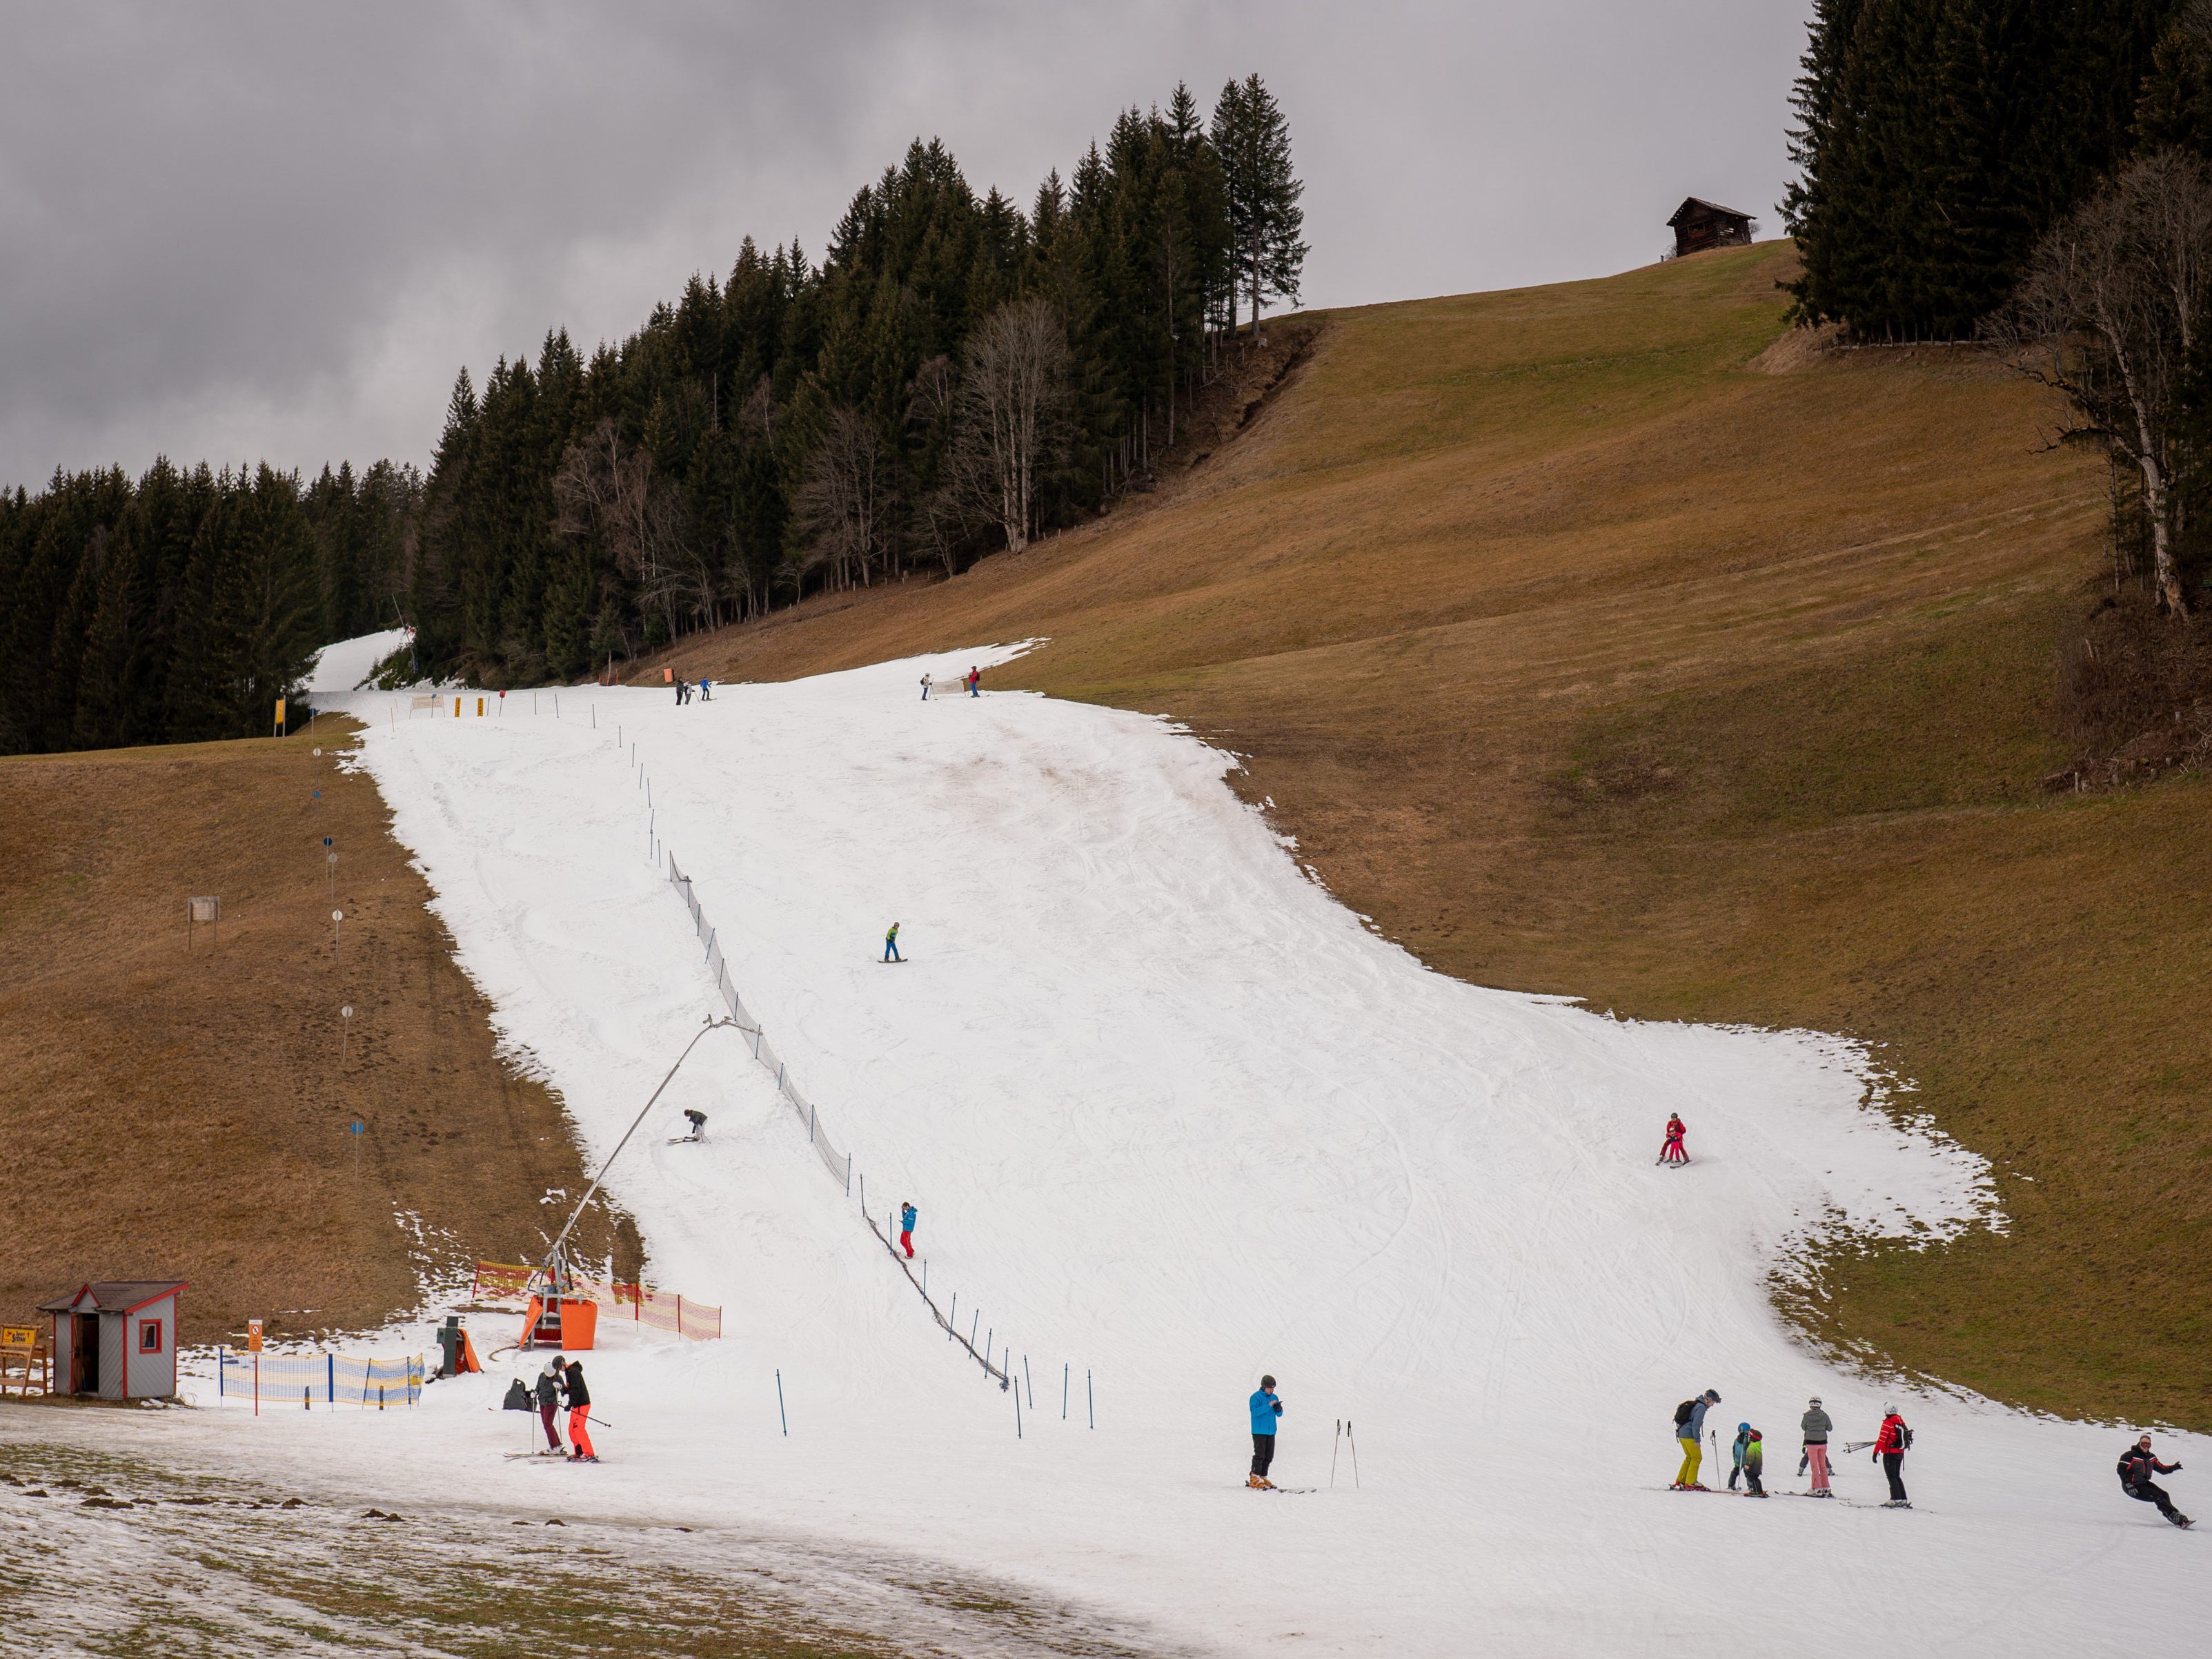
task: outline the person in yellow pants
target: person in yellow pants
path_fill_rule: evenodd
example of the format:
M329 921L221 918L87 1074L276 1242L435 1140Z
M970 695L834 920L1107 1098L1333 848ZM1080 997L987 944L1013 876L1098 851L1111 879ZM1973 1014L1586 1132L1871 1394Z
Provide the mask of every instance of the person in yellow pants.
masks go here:
M1683 1459L1672 1490L1707 1490L1698 1479L1702 1460L1703 1425L1709 1407L1722 1402L1717 1391L1709 1389L1677 1408L1673 1431L1683 1449Z

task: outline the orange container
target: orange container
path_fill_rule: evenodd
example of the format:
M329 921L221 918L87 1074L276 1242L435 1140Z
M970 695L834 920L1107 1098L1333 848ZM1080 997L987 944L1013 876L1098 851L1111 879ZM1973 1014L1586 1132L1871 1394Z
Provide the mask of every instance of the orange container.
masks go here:
M588 1299L571 1297L558 1298L550 1313L540 1297L532 1296L527 1306L522 1337L522 1346L576 1352L590 1350L594 1347L598 1306Z

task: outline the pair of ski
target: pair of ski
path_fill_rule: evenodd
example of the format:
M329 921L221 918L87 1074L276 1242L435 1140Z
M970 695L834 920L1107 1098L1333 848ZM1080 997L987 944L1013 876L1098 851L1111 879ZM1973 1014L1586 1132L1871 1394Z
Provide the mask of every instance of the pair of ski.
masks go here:
M1359 1486L1356 1441L1352 1434L1352 1425L1351 1419L1337 1419L1332 1452L1330 1486L1334 1486L1336 1476L1338 1451L1342 1445L1350 1444L1356 1488ZM1261 1478L1264 1484L1256 1489L1291 1495L1310 1494L1320 1488L1282 1488Z

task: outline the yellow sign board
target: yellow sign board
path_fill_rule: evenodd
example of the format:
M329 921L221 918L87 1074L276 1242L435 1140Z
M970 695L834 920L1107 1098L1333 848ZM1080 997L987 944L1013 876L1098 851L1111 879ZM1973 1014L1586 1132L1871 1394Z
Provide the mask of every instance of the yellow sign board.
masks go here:
M262 1350L264 1321L257 1319L248 1321L247 1346L249 1352L257 1353Z
M37 1346L39 1334L35 1327L0 1327L0 1352L26 1352L33 1351Z

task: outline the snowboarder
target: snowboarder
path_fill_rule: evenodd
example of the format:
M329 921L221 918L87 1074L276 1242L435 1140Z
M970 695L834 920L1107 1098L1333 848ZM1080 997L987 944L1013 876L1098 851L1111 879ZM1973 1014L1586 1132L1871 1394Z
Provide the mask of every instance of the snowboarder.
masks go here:
M1686 1129L1678 1113L1669 1115L1658 1164L1680 1165L1688 1162L1684 1143Z
M565 1449L555 1426L555 1416L560 1401L559 1358L557 1355L544 1367L535 1386L535 1395L550 1453L561 1454Z
M890 927L885 937L884 962L902 961L897 948L897 937L901 924L895 921Z
M1886 1476L1891 1498L1883 1506L1906 1510L1911 1507L1901 1476L1902 1460L1912 1440L1911 1432L1893 1406L1885 1406L1885 1414L1875 1443L1873 1456L1881 1465Z
M911 1235L916 1223L918 1212L915 1206L909 1201L902 1201L900 1211L900 1228L899 1241L908 1260L913 1259L915 1254Z
M1801 1419L1803 1449L1800 1474L1809 1465L1813 1480L1811 1496L1832 1498L1827 1456L1827 1442L1833 1425L1818 1396L1808 1401L1808 1408Z
M1760 1432L1746 1424L1739 1433L1742 1443L1741 1471L1745 1481L1746 1495L1763 1498L1767 1496L1763 1487L1763 1440Z
M2117 1467L2124 1491L2132 1498L2154 1504L2165 1518L2176 1526L2186 1529L2194 1525L2191 1518L2176 1511L2169 1495L2151 1478L2155 1474L2179 1472L2181 1464L2160 1462L2153 1453L2151 1437L2147 1432L2124 1451Z
M933 683L933 677L927 671L921 678L921 700L925 702L928 700Z
M569 1360L562 1371L562 1384L568 1407L568 1431L572 1448L570 1461L598 1462L586 1428L591 1400L580 1361Z
M1736 1491L1739 1480L1744 1475L1747 1453L1753 1437L1752 1426L1746 1421L1741 1424L1732 1444L1732 1466L1728 1483L1729 1490Z
M980 668L972 665L966 678L968 690L971 697L980 697Z
M1722 1402L1717 1391L1711 1389L1679 1405L1674 1414L1674 1434L1684 1450L1680 1470L1671 1489L1703 1491L1709 1490L1698 1480L1702 1458L1703 1426L1708 1407Z
M1254 1449L1248 1487L1273 1490L1273 1484L1267 1477L1274 1452L1277 1425L1285 1407L1275 1394L1276 1380L1272 1375L1262 1375L1258 1389L1249 1398L1249 1404Z

